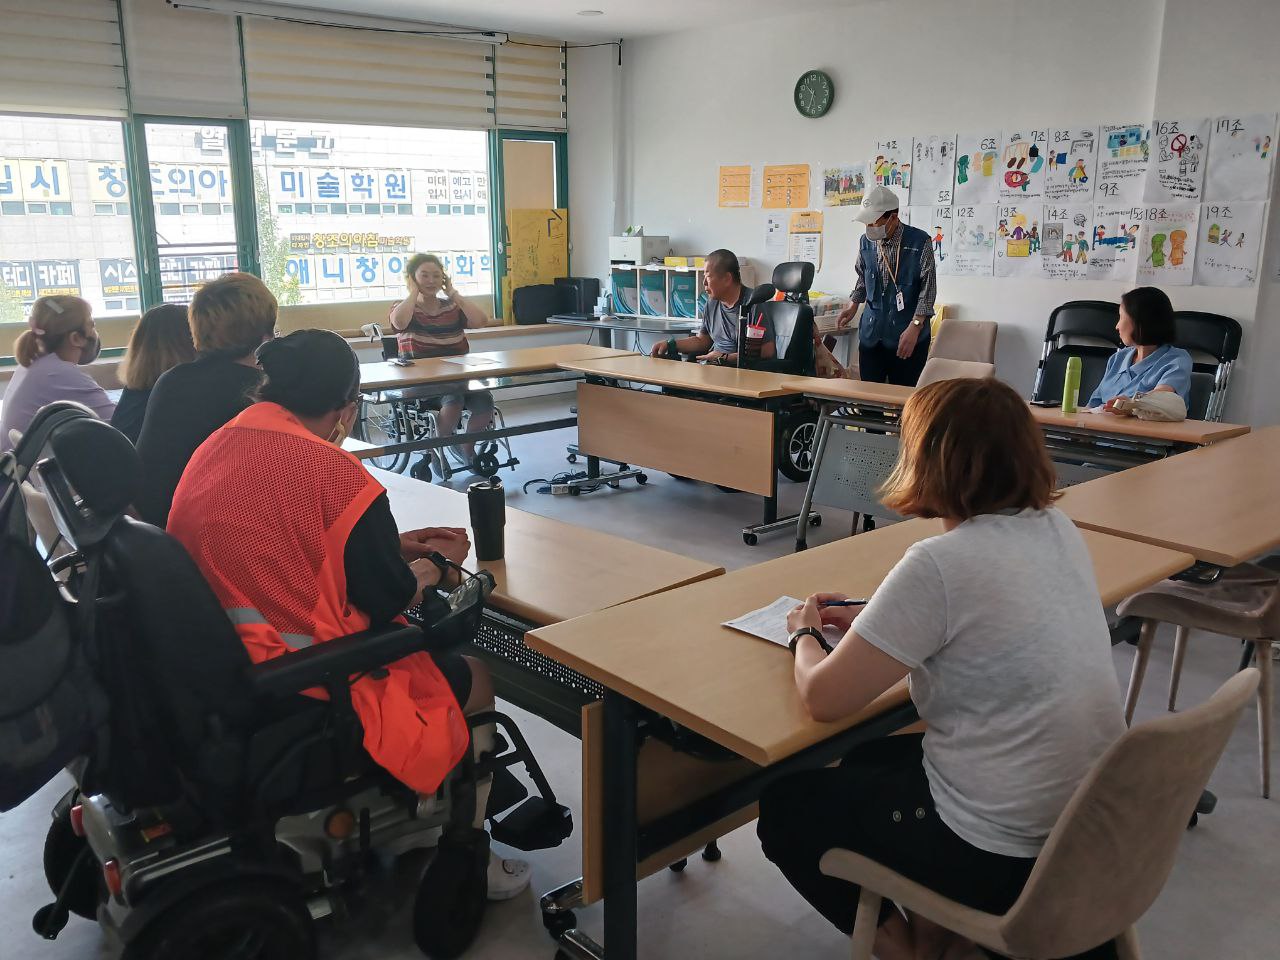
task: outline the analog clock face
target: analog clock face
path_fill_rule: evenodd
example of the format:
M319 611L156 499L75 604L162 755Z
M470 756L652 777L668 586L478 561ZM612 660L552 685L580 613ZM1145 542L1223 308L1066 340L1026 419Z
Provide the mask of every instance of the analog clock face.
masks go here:
M834 95L834 86L830 77L824 71L812 70L804 74L797 83L794 92L794 100L797 110L804 116L811 118L821 117L830 110Z

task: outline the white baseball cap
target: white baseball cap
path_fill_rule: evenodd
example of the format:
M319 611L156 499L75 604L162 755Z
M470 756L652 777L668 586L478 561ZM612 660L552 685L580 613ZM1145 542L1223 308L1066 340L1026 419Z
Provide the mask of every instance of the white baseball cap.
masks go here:
M900 206L900 201L897 195L886 186L877 186L866 193L858 210L854 216L855 220L864 224L871 224L890 211L898 210Z

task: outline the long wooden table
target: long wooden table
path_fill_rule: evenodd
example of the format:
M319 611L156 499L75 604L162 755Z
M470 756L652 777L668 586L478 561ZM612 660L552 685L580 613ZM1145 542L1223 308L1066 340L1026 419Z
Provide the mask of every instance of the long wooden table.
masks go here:
M585 343L562 344L488 352L473 352L457 356L412 360L408 366L400 366L388 360L361 364L361 391L384 390L426 385L453 384L474 379L515 376L557 370L560 364L569 361L628 356L629 352Z
M607 690L603 702L584 709L584 863L583 900L605 899L605 939L610 960L632 960L636 955L636 882L644 876L755 818L755 800L765 785L793 771L825 765L841 757L856 744L894 732L916 719L903 681L857 715L835 723L820 723L807 716L794 685L792 659L785 649L719 625L782 595L802 597L816 590L839 590L855 596L869 596L913 543L942 532L940 521L912 520L531 632L527 645L600 683ZM1192 555L1093 532L1084 532L1104 605L1193 565ZM729 750L741 759L721 763L713 775L673 779L674 762L668 746L642 737L652 715L664 716ZM576 956L600 956L590 939L575 932Z
M1228 567L1243 563L1280 546L1280 497L1277 493L1280 474L1280 427L1270 427L1157 462L1070 487L1058 504L1079 526L1191 553L1201 562Z
M778 463L789 419L804 410L799 390L788 386L783 375L728 366L708 365L637 356L565 361L560 367L586 375L587 382L578 387L579 450L588 456L588 478L583 484L599 481L599 459L641 465L759 495L764 498L762 523L743 528L744 541L753 545L760 534L791 525L795 518L777 519ZM662 391L629 389L626 384L644 384Z

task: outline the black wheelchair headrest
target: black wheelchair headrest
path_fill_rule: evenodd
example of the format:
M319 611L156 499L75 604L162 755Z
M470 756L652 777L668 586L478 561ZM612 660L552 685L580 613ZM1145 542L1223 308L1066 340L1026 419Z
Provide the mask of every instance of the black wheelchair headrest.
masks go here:
M808 292L812 286L814 275L814 264L806 261L779 263L774 270L772 280L774 287L786 294L799 294Z
M136 450L128 438L105 422L95 419L79 419L63 425L50 436L49 446L66 479L75 490L87 508L100 516L123 513L133 501L140 487L142 476L142 465Z

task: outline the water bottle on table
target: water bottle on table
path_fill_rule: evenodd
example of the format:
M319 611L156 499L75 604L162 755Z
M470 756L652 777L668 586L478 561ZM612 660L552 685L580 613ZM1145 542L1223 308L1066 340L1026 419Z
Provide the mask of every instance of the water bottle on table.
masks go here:
M1082 366L1081 358L1075 355L1068 358L1064 379L1061 410L1064 415L1073 415L1077 413Z

